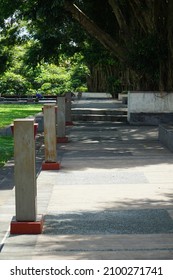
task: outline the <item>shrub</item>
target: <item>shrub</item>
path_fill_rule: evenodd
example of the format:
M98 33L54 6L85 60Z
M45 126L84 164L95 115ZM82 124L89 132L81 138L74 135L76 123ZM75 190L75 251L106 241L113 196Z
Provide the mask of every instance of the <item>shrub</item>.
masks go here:
M2 77L1 75L0 82L0 91L2 95L17 95L19 96L27 94L27 92L31 86L29 82L22 76L20 74L16 74L13 72L6 72Z

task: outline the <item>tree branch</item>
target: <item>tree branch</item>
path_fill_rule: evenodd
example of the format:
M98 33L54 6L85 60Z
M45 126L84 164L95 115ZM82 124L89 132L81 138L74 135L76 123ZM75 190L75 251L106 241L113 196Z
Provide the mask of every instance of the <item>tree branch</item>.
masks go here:
M119 45L110 35L105 32L100 28L85 14L74 4L70 2L72 1L65 0L64 3L64 7L66 11L70 12L73 18L78 21L83 28L92 36L98 40L104 47L110 51L118 58L123 61L125 60L125 53L124 49L120 46Z
M129 32L129 30L125 17L124 17L122 12L118 4L118 1L116 0L108 0L109 5L111 6L116 18L119 25L121 31L127 35Z
M141 1L139 0L129 0L130 5L134 14L138 22L145 33L150 32L152 32L154 26L152 16L153 5L153 1L151 0L149 5L149 1L146 2L147 6L147 11L144 10L144 8L142 8Z

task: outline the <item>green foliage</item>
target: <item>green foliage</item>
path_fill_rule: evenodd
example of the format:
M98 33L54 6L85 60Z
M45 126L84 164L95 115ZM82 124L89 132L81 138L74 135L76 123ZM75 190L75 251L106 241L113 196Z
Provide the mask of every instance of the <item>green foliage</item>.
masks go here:
M57 66L53 64L45 64L41 65L41 71L39 75L35 78L34 83L39 92L46 95L48 94L51 95L63 94L65 92L71 91L75 91L80 87L86 88L86 77L88 69L87 68L84 64L77 61L76 62L76 58L74 62L74 57L70 59L64 57L64 61L62 58L59 66Z
M75 55L68 60L68 66L67 66L69 70L68 69L70 76L70 83L71 91L85 91L87 90L86 79L88 74L89 76L89 70L87 66L86 65L84 56L79 53L76 53Z
M173 8L172 1L128 1L124 0L112 1L70 0L66 1L77 5L82 12L77 11L76 19L80 22L78 23L73 19L75 12L73 8L70 13L70 8L66 10L64 4L65 0L34 0L26 1L18 0L14 1L6 0L1 0L0 5L0 72L2 74L12 63L10 51L11 51L11 46L20 41L32 38L32 43L27 50L24 61L25 66L17 73L15 68L15 73L22 75L32 84L32 88L27 89L30 93L38 90L57 94L69 89L74 89L85 86L83 78L83 69L74 69L72 64L70 70L65 67L66 75L62 74L62 78L53 81L45 78L43 74L38 73L34 69L39 69L38 64L51 63L57 65L60 56L64 55L71 57L76 53L81 53L85 59L86 65L91 69L100 64L110 65L110 53L117 57L121 65L119 64L119 70L125 74L127 70L131 69L130 81L125 82L138 87L145 83L147 88L149 83L152 89L158 88L159 78L166 89L168 84L172 84L172 60L173 54L172 31L173 27L172 20L172 14ZM84 12L95 25L99 27L101 31L97 32L91 27L89 32L94 39L87 35L83 28L87 29L87 21L83 20ZM118 82L119 77L112 77L112 73L107 75L109 77L108 84L112 87L119 88ZM28 33L28 36L22 35L21 28L23 21ZM111 36L104 39L104 32ZM101 42L105 47L99 47ZM43 81L38 80L42 75ZM112 46L117 46L117 51ZM99 41L99 45L95 41L95 39ZM104 50L109 48L109 52ZM122 56L118 54L122 51ZM26 68L27 64L31 68Z
M52 64L42 64L40 68L41 70L39 75L35 78L34 83L39 93L52 95L61 94L65 92L70 90L69 82L70 78L69 73L62 67L58 67Z
M7 50L3 48L0 48L0 73L2 73L6 70L8 62L9 54Z
M9 34L5 36L4 35L1 29L0 34L0 73L4 73L7 68L8 68L10 63L11 63L11 51L10 42L8 41L12 40L8 38L10 38Z
M31 41L22 46L14 46L12 54L12 62L10 68L4 74L0 76L0 93L3 95L34 95L38 92L44 95L53 95L62 94L69 91L75 91L81 87L86 89L86 77L88 73L88 69L83 61L83 57L80 53L76 54L72 57L62 56L59 60L59 64L57 65L50 63L43 62L40 64L36 63L34 67L26 64L26 58L28 55L28 50L34 50L35 43ZM29 56L32 61L33 57Z
M27 44L26 49L25 47L25 52L23 56L23 60L24 64L29 66L30 67L35 68L41 61L43 57L42 55L40 42L39 42L36 40L30 40Z
M19 37L20 30L20 26L17 21L16 19L17 17L17 13L14 17L14 15L12 15L8 19L4 18L1 24L1 11L0 13L0 59L0 74L2 74L10 67L12 63L13 49L16 44L17 44ZM2 4L3 3L0 3L0 9ZM4 14L5 16L5 12L4 10Z
M87 90L86 83L86 78L89 73L87 66L96 64L101 62L107 63L108 52L95 41L90 38L85 32L69 15L63 8L64 1L60 0L48 0L44 1L38 0L31 0L24 3L18 0L18 9L17 13L13 19L16 25L16 30L14 38L22 42L20 31L21 27L25 26L31 38L24 47L25 51L20 48L15 47L16 52L12 61L9 71L21 76L29 82L28 87L23 87L22 94L34 94L37 92L44 94L60 94L66 91L72 91ZM98 0L91 5L90 1L77 1L79 5L86 8L86 12L97 19L101 25L104 25L101 15L104 19L104 14L100 13L98 9ZM9 92L16 95L16 90L5 88L3 83L0 89L2 93ZM109 5L104 3L102 10L109 14ZM52 65L55 64L56 71L52 74ZM0 4L5 9L8 0L6 0L4 6ZM111 15L111 21L115 17ZM61 57L63 57L64 63L63 65ZM22 15L21 20L19 15ZM108 28L110 32L110 26Z
M27 91L31 86L29 82L21 75L19 74L15 74L14 72L8 71L2 76L1 75L0 82L0 91L3 96L3 94L8 95L17 95L19 96L24 95L28 92Z
M4 18L8 18L9 17L14 13L17 8L18 10L20 3L21 5L22 0L17 0L13 1L9 0L1 0L0 3L0 16L1 24L3 24Z
M165 48L165 45L160 42L158 36L155 34L149 34L151 35L140 37L136 37L131 44L129 44L127 59L129 65L138 73L142 75L144 74L148 76L153 82L158 83L159 77L159 64L161 59L166 59L166 57L164 58L167 52ZM162 50L160 49L160 45L164 46L163 47Z

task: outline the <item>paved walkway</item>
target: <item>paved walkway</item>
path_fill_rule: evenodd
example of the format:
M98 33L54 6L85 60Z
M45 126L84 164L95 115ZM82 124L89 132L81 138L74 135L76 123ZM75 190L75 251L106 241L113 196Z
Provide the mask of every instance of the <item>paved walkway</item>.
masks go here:
M8 229L11 219L15 212L14 205L14 191L13 184L8 182L10 177L4 179L1 169L0 206L0 259L71 259L75 260L128 259L173 259L173 154L161 145L158 141L158 127L131 126L114 122L75 122L75 126L66 128L70 142L66 144L58 144L57 148L58 158L62 166L59 171L43 171L39 173L37 181L38 189L38 214L44 214L45 219L43 235L9 235ZM44 148L38 145L37 160L39 167L43 157ZM85 106L84 98L80 101L76 101L78 106ZM13 162L9 162L7 167L12 168ZM41 143L41 135L36 142Z

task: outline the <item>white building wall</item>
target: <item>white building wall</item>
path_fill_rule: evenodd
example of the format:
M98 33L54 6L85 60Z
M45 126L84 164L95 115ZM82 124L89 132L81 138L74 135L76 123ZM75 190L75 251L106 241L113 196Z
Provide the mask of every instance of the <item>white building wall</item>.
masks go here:
M129 91L128 94L128 121L130 121L130 114L133 113L172 113L173 111L173 93L159 92L137 92Z

